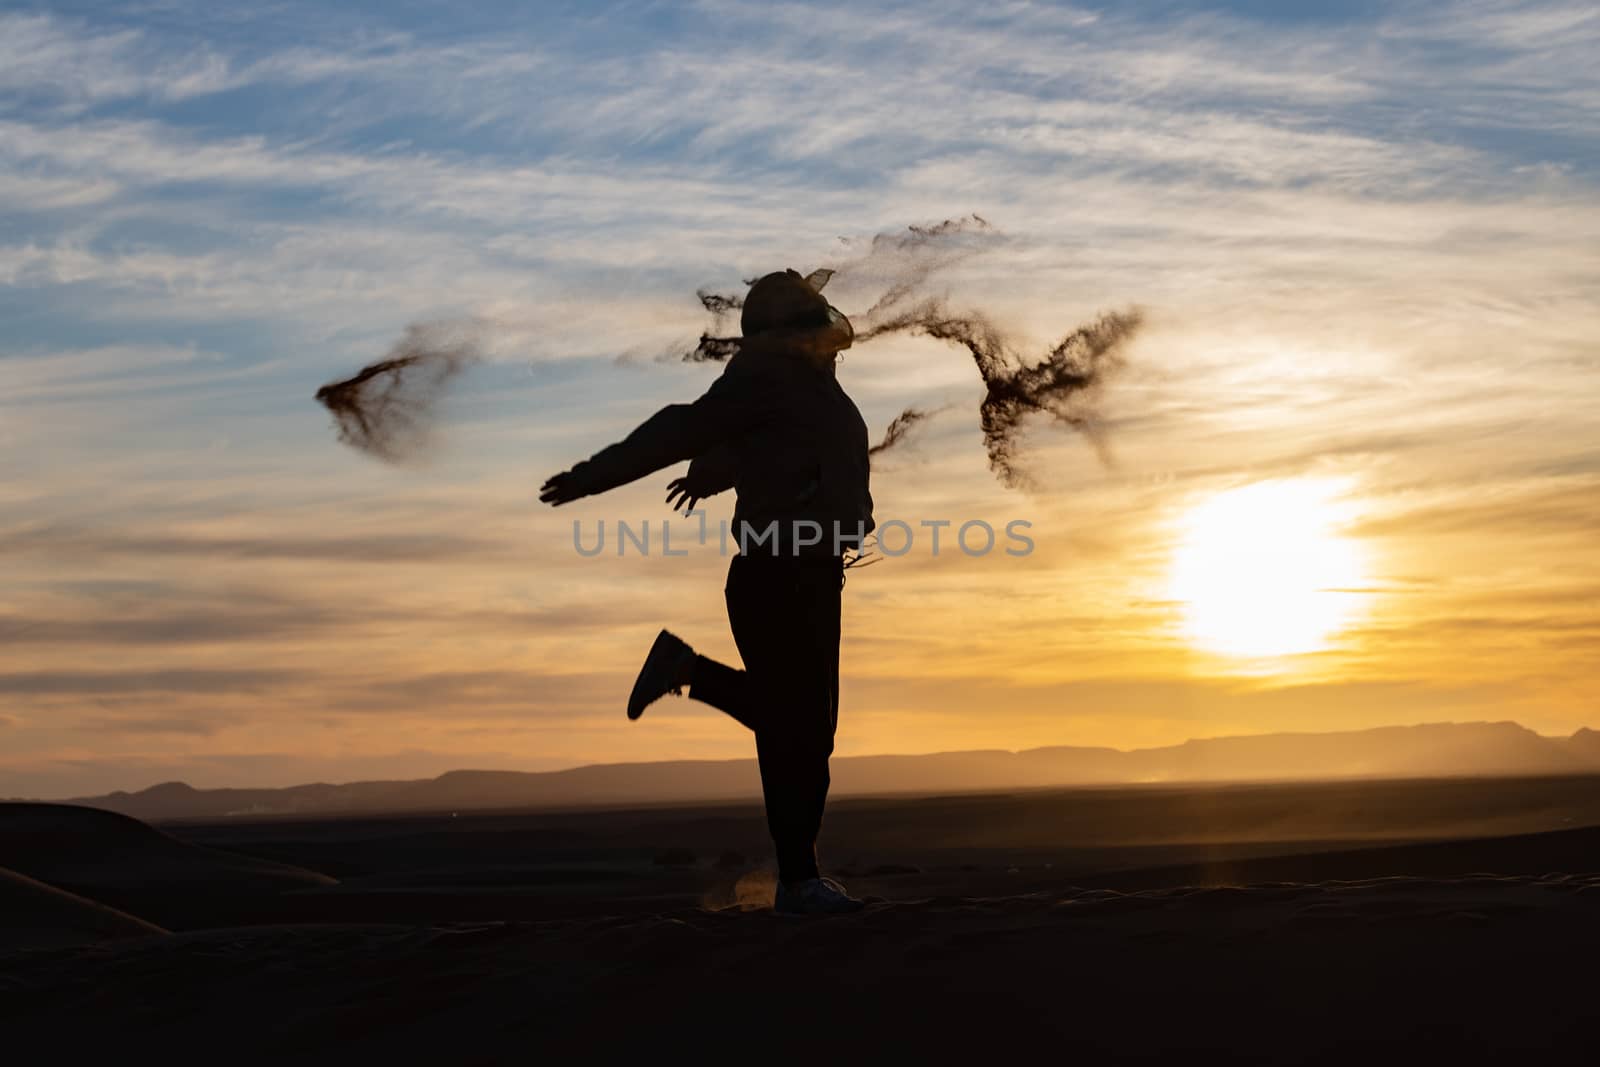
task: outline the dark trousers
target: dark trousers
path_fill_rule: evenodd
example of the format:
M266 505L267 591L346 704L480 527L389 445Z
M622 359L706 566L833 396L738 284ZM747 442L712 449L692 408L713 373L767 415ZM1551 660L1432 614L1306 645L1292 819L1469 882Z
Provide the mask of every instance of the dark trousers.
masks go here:
M737 555L731 562L725 592L732 633L746 669L736 670L703 656L698 659L689 695L725 712L755 732L768 825L776 848L780 880L791 882L818 877L815 847L830 782L828 764L837 723L842 572L840 560Z

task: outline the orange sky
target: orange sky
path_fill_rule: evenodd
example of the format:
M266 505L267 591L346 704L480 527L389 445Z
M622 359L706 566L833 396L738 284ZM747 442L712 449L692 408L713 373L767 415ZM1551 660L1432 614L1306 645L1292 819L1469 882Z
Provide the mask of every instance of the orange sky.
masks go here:
M778 71L771 98L710 93L717 70L623 62L536 118L507 112L497 91L536 97L552 73L508 59L490 33L459 44L484 53L456 97L427 88L460 54L422 49L338 70L338 92L416 133L410 146L329 106L306 53L286 49L270 64L224 35L207 44L222 73L183 97L138 87L182 41L42 15L17 22L6 39L54 42L79 81L35 71L40 100L0 120L0 182L37 230L0 231L0 283L15 332L0 357L0 794L61 796L182 778L198 785L273 784L631 760L749 756L750 738L710 708L668 700L631 725L621 709L638 662L662 624L719 658L736 659L720 603L724 560L704 549L681 558L577 557L571 522L662 520L666 472L607 497L551 512L534 501L540 480L620 436L663 403L697 396L717 371L655 358L702 327L692 290L838 257L837 238L977 211L1007 237L940 283L958 304L987 308L1020 337L1045 342L1104 309L1139 304L1149 319L1104 403L1111 464L1077 436L1039 425L1025 454L1035 489L1005 490L987 470L975 417L982 389L963 353L904 337L853 350L839 372L876 434L907 404L950 407L873 473L879 519L1028 520L1037 551L1024 558L912 552L849 577L840 754L1063 744L1147 746L1207 735L1507 718L1551 734L1599 724L1593 666L1600 630L1600 430L1593 416L1600 282L1592 123L1548 90L1595 26L1404 16L1316 31L1241 17L1165 27L1112 55L1092 36L1118 27L1021 15L974 51L955 11L925 29L971 66L968 95L944 100L910 57L879 51L875 81L851 81L867 54L814 55L790 41L745 38L726 60ZM448 402L438 454L421 467L387 468L337 445L311 394L382 352L409 320L467 315L493 323L492 361ZM1398 40L1495 49L1504 99L1448 81L1449 59L1372 55ZM1051 36L1099 73L1016 88L995 56ZM259 133L183 110L207 94L258 93L284 124ZM823 120L805 63L825 66L876 125L868 138L845 111ZM1377 105L1426 97L1440 126L1429 133ZM1322 560L1338 592L1286 589ZM1530 133L1520 141L1482 118L1499 107ZM1284 634L1262 633L1261 614L1281 612Z

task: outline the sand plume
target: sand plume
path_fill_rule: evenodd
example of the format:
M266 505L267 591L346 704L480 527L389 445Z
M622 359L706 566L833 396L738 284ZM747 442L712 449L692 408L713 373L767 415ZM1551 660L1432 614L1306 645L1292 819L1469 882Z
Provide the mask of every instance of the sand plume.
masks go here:
M468 367L482 359L482 324L471 321L411 324L386 355L348 379L324 385L315 396L334 416L340 441L387 462L403 462L421 457L431 442L436 405L454 379Z

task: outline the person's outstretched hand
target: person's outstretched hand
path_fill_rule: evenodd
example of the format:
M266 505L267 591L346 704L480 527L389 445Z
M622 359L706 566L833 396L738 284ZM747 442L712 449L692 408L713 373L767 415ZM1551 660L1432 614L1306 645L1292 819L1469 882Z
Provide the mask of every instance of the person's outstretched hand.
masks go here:
M591 494L585 479L576 469L562 472L552 476L545 481L540 490L539 501L554 506L558 506Z
M685 476L671 480L667 485L668 491L666 501L672 511L676 512L681 511L686 514L694 509L701 498L700 492L691 486L690 479Z

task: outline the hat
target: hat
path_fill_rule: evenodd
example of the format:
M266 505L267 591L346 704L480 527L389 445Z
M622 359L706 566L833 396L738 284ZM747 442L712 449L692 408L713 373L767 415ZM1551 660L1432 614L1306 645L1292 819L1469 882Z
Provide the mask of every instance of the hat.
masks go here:
M830 324L829 303L811 282L792 269L768 274L758 279L751 287L745 299L741 317L741 331L746 336L772 330L819 328Z

